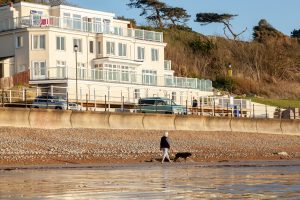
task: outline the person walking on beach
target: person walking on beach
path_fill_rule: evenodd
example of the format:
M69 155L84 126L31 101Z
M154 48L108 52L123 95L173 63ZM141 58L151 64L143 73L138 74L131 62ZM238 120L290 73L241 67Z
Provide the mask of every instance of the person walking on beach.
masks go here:
M197 109L198 103L197 98L196 100L194 96L192 102L192 114L197 114Z
M161 149L163 154L162 163L163 163L165 159L166 157L169 161L170 163L171 161L169 157L168 152L170 148L170 143L168 137L168 132L166 132L165 131L164 136L161 137L160 145L160 149Z

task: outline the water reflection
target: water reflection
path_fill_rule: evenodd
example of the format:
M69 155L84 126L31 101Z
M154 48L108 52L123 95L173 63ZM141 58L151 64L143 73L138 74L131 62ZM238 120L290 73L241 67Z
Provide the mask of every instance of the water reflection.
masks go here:
M152 164L150 165L142 165L127 167L114 167L83 169L61 169L0 171L0 199L7 199L82 199L202 199L243 199L247 198L252 199L298 199L300 194L300 170L299 165L292 166L238 167L228 167L224 166L208 167L204 167L200 165L179 165L175 164L171 165Z

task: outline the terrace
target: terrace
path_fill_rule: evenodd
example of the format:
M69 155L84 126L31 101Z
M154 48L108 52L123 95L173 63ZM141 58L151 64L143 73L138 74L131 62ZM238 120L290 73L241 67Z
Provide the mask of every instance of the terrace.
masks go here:
M46 17L42 16L31 15L24 17L16 18L12 19L0 20L0 32L22 28L31 28L52 27L59 28L69 30L79 31L100 34L107 34L128 37L141 40L157 42L163 42L163 33L159 32L149 31L138 29L129 28L125 28L114 26L107 25L100 22L90 22L84 19L78 20L80 19L68 18L63 18L51 16Z
M170 76L158 76L155 74L137 74L136 71L129 70L123 69L104 69L96 68L92 69L84 68L78 68L78 80L118 83L129 84L141 85L154 86L169 87L182 88L197 89L201 91L212 91L212 81L208 80L193 78ZM64 67L54 67L46 68L32 67L30 70L30 81L56 80L65 80L69 79L76 80L76 68Z

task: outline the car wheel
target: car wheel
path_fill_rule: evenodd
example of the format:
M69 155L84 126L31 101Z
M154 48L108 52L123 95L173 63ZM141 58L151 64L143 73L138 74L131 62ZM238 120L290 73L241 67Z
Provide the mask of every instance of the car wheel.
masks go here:
M38 109L40 107L37 106L35 106L33 107Z
M62 107L55 107L56 110L62 110Z

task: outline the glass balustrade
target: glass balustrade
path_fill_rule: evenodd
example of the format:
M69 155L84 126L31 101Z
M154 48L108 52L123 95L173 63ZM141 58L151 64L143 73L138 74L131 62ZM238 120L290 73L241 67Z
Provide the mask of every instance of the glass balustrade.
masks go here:
M170 76L171 75L162 76L142 74L138 74L134 71L115 70L107 69L97 69L77 68L77 74L78 80L99 81L104 82L127 83L143 85L160 86L182 88L197 89L201 91L212 91L212 81L208 80L193 78L182 77ZM32 73L30 78L32 81L37 80L57 80L76 79L76 68L60 67L47 68L47 73L41 74L40 76L36 73ZM35 67L30 70L33 71L41 71Z
M89 22L85 20L81 20L79 19L62 17L62 18L53 16L47 17L36 15L32 15L24 17L5 20L0 20L0 32L3 31L11 30L19 28L32 27L54 27L79 31L95 33L109 34L133 38L143 40L159 42L163 42L163 33L138 29L124 28L115 26L111 26L97 22Z

